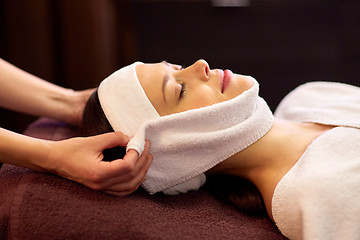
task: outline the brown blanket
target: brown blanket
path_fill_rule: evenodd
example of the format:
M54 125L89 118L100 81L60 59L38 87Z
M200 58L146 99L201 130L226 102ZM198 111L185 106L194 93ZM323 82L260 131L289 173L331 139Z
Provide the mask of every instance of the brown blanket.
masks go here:
M284 239L275 226L268 218L250 217L230 206L217 200L205 189L179 196L150 195L141 189L129 196L122 198L115 197L101 192L94 191L75 183L50 174L37 173L29 170L4 164L0 171L0 239L125 239L268 239ZM76 131L63 124L46 119L41 119L30 126L25 133L31 136L48 139L58 140L76 135Z

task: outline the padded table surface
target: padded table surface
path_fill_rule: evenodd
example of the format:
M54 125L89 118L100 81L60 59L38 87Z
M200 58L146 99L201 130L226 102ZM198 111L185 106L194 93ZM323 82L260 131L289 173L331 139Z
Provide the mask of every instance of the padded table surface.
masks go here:
M0 170L0 239L142 239L264 239L268 240L277 239L285 239L270 219L258 217L248 216L233 207L218 200L205 189L183 195L167 196L161 194L149 195L142 189L124 198L115 197L101 192L94 191L76 183L51 174L38 173L22 168L4 164ZM78 135L77 131L64 124L47 119L40 119L29 126L25 134L31 136L46 139L59 140Z

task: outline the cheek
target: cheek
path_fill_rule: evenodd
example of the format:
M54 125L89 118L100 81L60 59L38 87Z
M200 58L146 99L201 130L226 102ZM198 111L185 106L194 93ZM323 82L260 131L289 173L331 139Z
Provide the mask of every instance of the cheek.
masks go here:
M182 103L181 102L181 107L182 111L193 109L196 109L208 106L221 102L225 100L221 95L222 94L215 93L211 91L203 91L201 92L193 92L191 96L185 97Z
M169 114L167 112L166 104L165 106L163 99L164 98L161 98L159 94L155 94L155 91L149 92L150 93L146 93L148 98L153 106L159 114L161 116Z
M192 103L192 107L195 108L199 108L209 106L219 102L218 99L214 98L212 98L208 95L204 95L204 96L197 97Z

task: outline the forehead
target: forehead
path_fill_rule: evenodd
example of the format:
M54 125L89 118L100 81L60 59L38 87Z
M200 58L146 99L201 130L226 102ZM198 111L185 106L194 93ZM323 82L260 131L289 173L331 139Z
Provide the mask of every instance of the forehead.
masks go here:
M136 69L137 76L140 82L146 81L149 78L156 78L161 77L162 73L164 70L164 66L161 66L164 64L158 63L143 63L145 64L141 64L137 65L135 71Z
M161 87L161 83L163 78L164 78L165 72L165 65L161 63L149 63L151 64L144 63L144 64L137 65L135 70L139 81L145 92L148 96L149 98L150 91L156 91L155 94L159 94L160 93L155 90L160 87Z
M161 110L164 106L162 89L162 85L163 79L165 75L166 65L161 63L153 63L149 64L141 64L136 67L136 71L139 82L148 98L160 115L162 115Z

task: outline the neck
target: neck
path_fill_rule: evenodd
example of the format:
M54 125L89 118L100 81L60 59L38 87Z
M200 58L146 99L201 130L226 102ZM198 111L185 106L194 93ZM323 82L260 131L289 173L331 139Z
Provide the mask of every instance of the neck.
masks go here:
M263 198L270 217L271 217L271 202L273 193L277 184L280 180L298 160L311 142L325 131L332 127L310 123L300 123L276 119L274 124L267 134L252 145L219 164L208 173L217 173L228 174L244 178L252 182L259 190Z

